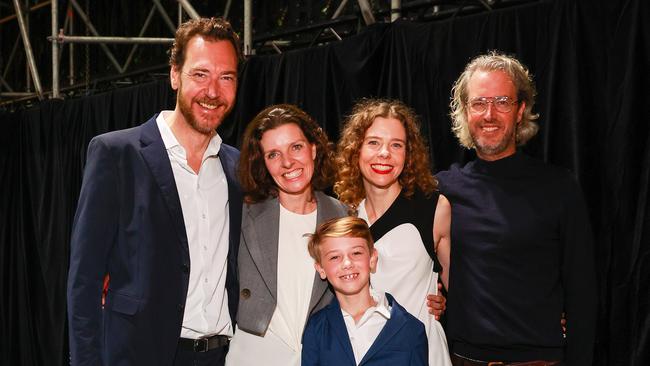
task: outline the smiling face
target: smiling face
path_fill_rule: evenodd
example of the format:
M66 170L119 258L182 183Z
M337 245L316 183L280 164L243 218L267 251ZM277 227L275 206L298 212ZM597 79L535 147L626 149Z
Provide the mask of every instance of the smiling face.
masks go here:
M260 143L266 168L278 187L278 191L281 199L285 195L311 194L311 181L314 170L314 160L316 156L316 146L309 142L298 125L294 123L286 123L263 133Z
M480 159L494 161L516 153L516 131L517 125L521 120L525 105L525 101L514 105L511 111L506 113L500 112L495 109L493 104L488 104L487 110L482 113L474 113L467 107L467 117L470 135L475 145L476 153ZM517 92L515 86L509 76L504 71L488 71L478 70L472 74L468 84L468 100L481 97L495 97L506 96L513 100L517 100Z
M364 187L367 192L373 189L380 189L399 190L401 189L398 179L404 167L406 155L406 132L402 123L398 120L394 118L389 118L377 117L366 131L364 138L359 154L359 164L360 170L363 180Z
M177 107L187 124L196 131L202 134L212 134L231 110L234 104L237 86L237 57L236 52L231 42L226 40L215 41L206 39L201 36L195 36L187 44L184 65L171 67L170 76L172 88L177 91Z
M327 237L319 244L320 258L320 263L315 263L315 267L320 276L323 280L327 279L334 289L337 296L352 296L361 294L363 296L369 295L369 289L370 273L375 271L377 262L377 253L375 249L370 252L366 239L355 237Z

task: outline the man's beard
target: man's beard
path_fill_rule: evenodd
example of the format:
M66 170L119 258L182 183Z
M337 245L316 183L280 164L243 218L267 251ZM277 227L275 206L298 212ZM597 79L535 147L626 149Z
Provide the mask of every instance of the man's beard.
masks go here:
M222 115L218 115L213 118L220 119L214 123L209 122L205 123L200 123L201 119L195 115L192 109L192 98L188 103L184 97L182 81L181 81L177 94L177 101L181 114L190 126L196 131L205 135L210 135L214 134L217 128L230 111L230 109L226 109ZM217 109L221 107L227 107L227 103L219 97L212 99L204 97L197 101L197 103L204 102L208 104L215 105Z
M215 129L221 122L220 120L216 123L200 123L200 117L197 118L193 112L191 105L192 101L188 104L179 94L178 102L180 111L184 118L191 127L198 132L206 135L210 135L214 133ZM219 105L224 104L220 101L217 100L208 102L211 104L215 104ZM222 116L216 116L215 118L224 117Z
M514 128L507 130L499 141L495 144L484 144L480 142L480 138L477 138L474 134L470 132L470 135L473 142L477 151L481 154L487 156L497 155L505 151L510 145L511 141L516 141L516 125Z

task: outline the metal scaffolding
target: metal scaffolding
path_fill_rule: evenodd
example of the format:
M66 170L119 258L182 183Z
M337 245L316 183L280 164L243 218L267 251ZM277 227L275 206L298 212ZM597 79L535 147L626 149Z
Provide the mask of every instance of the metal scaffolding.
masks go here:
M12 101L6 98L17 98L22 100L36 97L41 101L47 96L54 98L61 98L60 77L60 67L61 47L65 44L69 45L69 83L73 85L75 80L74 69L74 44L96 44L100 46L105 56L110 62L120 76L127 72L139 45L162 44L172 44L174 39L170 37L143 37L145 33L155 15L161 18L173 36L176 26L159 0L152 0L151 8L137 36L133 37L118 37L101 35L95 27L91 19L77 0L68 0L68 8L63 27L59 29L58 18L58 0L49 0L40 2L26 10L30 12L49 6L51 11L51 34L47 39L51 44L52 87L50 91L44 91L41 85L41 79L36 64L29 36L29 31L26 21L25 4L21 4L19 0L12 0L16 14L0 19L0 25L17 19L20 29L20 39L16 41L6 65L4 71L0 76L0 90L7 90L0 93L0 104ZM5 78L18 47L19 40L22 42L35 92L27 91L21 92L15 91L7 82ZM183 21L183 13L192 18L199 18L199 14L187 0L177 0L179 13L178 24ZM133 45L125 61L121 64L107 44L120 44ZM72 10L88 29L91 35L87 36L73 36L74 24L71 12ZM232 2L228 0L224 13L228 12Z
M136 37L119 37L100 34L84 9L77 0L69 0L63 27L59 26L58 0L44 0L27 8L30 0L12 0L15 14L0 19L0 25L17 20L20 32L0 75L0 106L14 101L28 99L61 98L60 69L63 47L67 44L68 60L68 88L73 88L77 79L74 63L75 44L98 44L109 63L117 72L117 77L131 75L130 68L139 45L151 45L172 44L173 37L143 37L156 15L163 23L165 28L173 35L177 25L183 21L183 14L193 19L200 16L188 0L175 0L178 4L178 17L175 24L160 0L152 0L150 9ZM346 0L337 1L336 9L330 17L325 19L282 31L260 34L254 37L253 20L253 0L243 0L243 49L246 56L256 54L256 49L280 53L285 49L308 47L318 43L341 40L352 33L348 30L354 28L359 29L379 21L394 22L410 12L422 20L424 14L429 17L456 16L461 10L478 11L490 11L496 5L524 3L540 0L476 0L458 3L450 0L393 0L382 9L376 9L376 2L365 0L350 2ZM47 38L51 45L51 57L52 77L51 90L44 90L29 37L28 14L49 6L51 13L51 33ZM16 91L5 79L15 57L19 43L22 43L27 61L26 91ZM126 58L122 64L108 46L110 44L132 45ZM75 23L73 13L82 21L88 31L86 36L74 35ZM226 0L224 6L223 15L227 18L231 13L232 0ZM308 41L297 42L297 35L307 35ZM88 56L86 56L86 87L88 83ZM423 9L431 9L426 15ZM327 1L328 10L330 4L334 1ZM342 15L346 9L348 15ZM7 5L1 0L0 5Z
M7 66L0 79L0 83L8 92L0 92L0 103L3 98L24 98L36 97L40 100L44 99L46 95L55 98L61 98L60 81L60 46L64 44L70 44L70 60L74 59L72 44L98 44L117 72L122 76L128 69L139 44L169 44L173 43L173 38L151 37L143 37L154 16L158 15L165 23L173 36L176 27L162 5L159 0L152 0L152 6L143 24L137 37L123 37L103 36L98 32L90 18L76 0L69 0L69 6L83 22L93 36L75 36L65 34L73 32L73 24L70 11L66 12L66 16L63 28L59 28L58 19L58 0L49 0L32 6L28 11L34 11L50 4L51 16L51 34L47 39L51 42L52 87L51 91L43 91L40 80L40 76L36 66L23 7L18 0L13 0L15 15L0 19L0 24L16 19L19 25L22 42L27 59L32 82L36 92L16 92L6 81L4 77L13 59L18 43L14 47ZM130 53L122 65L106 44L128 44L132 45ZM180 8L191 18L197 18L200 16L187 0L177 0ZM74 84L74 68L72 60L70 66L70 82Z

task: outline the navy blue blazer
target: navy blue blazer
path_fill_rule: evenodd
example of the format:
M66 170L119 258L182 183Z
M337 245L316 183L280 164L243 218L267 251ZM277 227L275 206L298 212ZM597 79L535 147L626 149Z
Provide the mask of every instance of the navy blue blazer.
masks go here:
M402 306L398 304L390 294L385 293L391 308L391 316L370 348L359 364L364 366L381 365L399 366L404 365L428 365L428 343L424 324L405 310ZM325 365L339 366L356 365L355 357L340 307L339 303L335 297L329 305L313 315L308 322L303 335L302 366Z
M154 116L139 127L107 133L93 138L89 144L84 177L72 232L69 275L67 292L71 364L78 365L171 365L180 335L189 280L190 262L188 243L181 206L170 162ZM239 153L235 148L222 144L218 154L227 178L229 206L229 248L226 283L231 320L234 327L238 301L237 254L240 235L242 196L236 175ZM106 273L110 274L110 283L103 310L101 302L103 278Z

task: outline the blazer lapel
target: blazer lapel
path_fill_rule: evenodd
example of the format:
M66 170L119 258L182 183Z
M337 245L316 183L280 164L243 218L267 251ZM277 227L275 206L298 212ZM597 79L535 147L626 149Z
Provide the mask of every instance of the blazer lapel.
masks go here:
M232 324L235 324L236 312L238 308L239 296L239 290L238 269L237 271L239 245L241 230L242 208L242 195L240 186L236 174L239 155L238 151L228 145L222 143L219 153L219 159L226 177L228 188L229 226L229 247L227 261L228 261L226 279L226 286L228 294L228 301Z
M391 317L387 322L359 364L360 366L369 360L387 344L400 330L406 324L406 317L404 311L398 311L398 306L394 303L394 299L390 294L386 294L390 306L392 307L391 312Z
M341 349L352 365L356 365L356 361L345 323L341 311L340 305L335 297L329 306L324 309L333 333L334 333L334 339L330 339L330 342L338 342Z
M306 320L307 320L314 310L320 301L327 292L328 290L328 283L326 280L322 280L317 272L314 271L314 280L312 288L312 292Z
M157 114L141 126L141 136L140 140L142 144L141 154L161 192L168 209L182 247L185 252L189 255L188 243L180 201L170 161L156 122Z
M242 192L236 175L237 155L233 156L233 153L226 150L227 149L223 145L219 154L219 159L222 165L227 181L228 189L230 232L230 240L235 243L238 243L239 239L241 224ZM235 251L237 248L235 245L234 247Z
M328 197L323 193L319 191L315 191L317 202L317 225L331 218L341 216L340 210L332 204ZM328 290L328 282L321 279L317 272L315 272L314 280L310 302L308 316L309 316Z
M277 299L277 266L278 254L279 220L280 210L277 198L271 198L257 204L247 205L244 210L253 218L249 221L249 226L242 228L243 235L246 237L245 243L262 277L274 299Z

